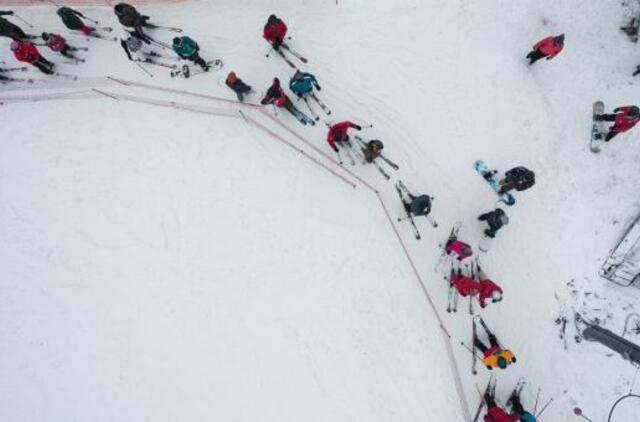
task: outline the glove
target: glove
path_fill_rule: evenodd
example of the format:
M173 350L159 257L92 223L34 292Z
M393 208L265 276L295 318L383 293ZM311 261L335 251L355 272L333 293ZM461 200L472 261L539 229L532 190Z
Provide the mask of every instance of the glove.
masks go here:
M354 126L354 130L355 129L359 131L362 130L362 127L358 125Z
M318 91L321 91L321 87L320 86L316 84L315 87Z
M338 153L339 153L339 150L338 149L335 145L332 147L335 152Z
M268 100L265 99L261 100L261 104L264 105L268 104L267 103L267 101Z
M616 113L620 111L621 109L622 108L618 107L614 109L614 113Z
M9 15L14 15L14 11L8 11L4 14Z
M514 355L512 358L512 363L516 363L516 358Z
M281 45L282 45L283 41L283 39L277 39L272 45L275 50L278 50Z

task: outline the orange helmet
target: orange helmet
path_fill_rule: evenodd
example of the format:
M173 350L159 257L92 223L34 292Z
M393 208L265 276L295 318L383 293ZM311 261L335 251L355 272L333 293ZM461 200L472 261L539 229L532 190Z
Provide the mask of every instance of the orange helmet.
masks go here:
M227 77L226 82L229 83L235 83L237 80L238 79L235 73L236 72L230 72Z

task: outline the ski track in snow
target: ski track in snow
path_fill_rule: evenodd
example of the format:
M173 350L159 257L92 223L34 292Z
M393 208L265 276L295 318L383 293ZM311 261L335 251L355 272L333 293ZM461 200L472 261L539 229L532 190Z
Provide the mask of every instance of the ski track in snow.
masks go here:
M520 375L528 377L523 403L531 407L538 387L543 388L539 407L554 397L542 420L573 420L572 407L579 405L592 420L605 420L612 403L630 389L634 368L598 344L574 343L572 322L567 328L568 350L564 352L554 320L559 311L554 292L572 307L619 333L639 294L613 285L596 276L599 266L640 206L637 196L638 128L616 138L596 156L588 151L592 102L601 98L608 109L637 101L639 91L630 74L637 62L636 48L618 30L623 8L576 1L470 3L462 0L387 2L265 1L223 1L144 7L154 21L182 27L201 44L203 56L224 58L224 72L172 81L164 69L149 78L125 59L117 43L67 36L72 45L89 45L86 65L61 65L61 71L83 75L80 81L37 82L32 85L1 87L0 98L69 94L75 100L9 104L1 108L3 149L0 155L0 261L3 267L0 336L5 354L1 365L0 420L194 420L265 420L460 420L460 408L436 320L420 292L376 198L360 186L355 189L243 121L96 97L90 87L150 101L184 103L195 109L223 112L234 108L205 100L124 87L103 78L108 75L233 99L233 94L215 81L231 69L261 93L275 75L285 82L292 72L279 57L264 58L269 46L259 37L264 18L274 12L288 22L292 47L304 54L323 88L319 96L333 111L330 121L348 120L375 125L359 135L385 141L385 154L401 166L398 176L413 190L435 195L433 215L441 226L435 230L419 219L423 240L415 243L408 225L397 225L440 312L445 313L447 284L432 270L453 221L464 221L460 236L476 247L484 227L474 221L498 199L471 168L477 157L501 170L520 164L536 170L537 186L516 196L519 203L507 210L511 220L482 259L483 269L505 289L505 300L482 311L484 319L518 358L518 363L498 375L498 396L503 402ZM471 322L462 299L457 314L444 314L472 413L478 400L474 384L484 385L489 375L479 364L479 376L470 375L471 355L457 344L471 340ZM566 32L566 47L558 57L528 68L524 56L542 36ZM379 190L391 213L403 214L394 189L373 167L345 166ZM24 8L19 13L42 29L67 34L51 6ZM324 124L303 128L283 111L276 118L329 154ZM321 161L323 157L259 114L249 115ZM86 8L87 12L118 27L109 9ZM2 60L15 64L4 38ZM173 34L156 31L156 37L168 42ZM61 59L41 48L46 58Z

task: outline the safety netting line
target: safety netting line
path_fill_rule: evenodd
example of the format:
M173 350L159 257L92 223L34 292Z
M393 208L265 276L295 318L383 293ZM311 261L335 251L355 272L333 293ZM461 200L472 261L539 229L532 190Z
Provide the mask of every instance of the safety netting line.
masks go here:
M318 160L307 153L302 149L296 146L282 137L255 120L245 115L244 113L240 112L241 116L251 125L263 131L268 134L275 139L280 141L289 147L297 151L307 158L323 168L349 185L353 188L356 188L356 183L349 180Z
M22 95L0 96L0 103L5 103L30 102L46 101L60 99L84 99L97 96L89 90L82 90L78 91L64 92L59 93L41 94Z
M67 6L99 6L112 7L120 1L118 0L64 0L63 4ZM31 6L41 6L45 5L50 6L54 6L52 3L46 0L0 0L0 7L5 6L22 6L26 7ZM189 0L127 0L127 3L137 6L164 4L181 4ZM57 0L56 3L60 3Z

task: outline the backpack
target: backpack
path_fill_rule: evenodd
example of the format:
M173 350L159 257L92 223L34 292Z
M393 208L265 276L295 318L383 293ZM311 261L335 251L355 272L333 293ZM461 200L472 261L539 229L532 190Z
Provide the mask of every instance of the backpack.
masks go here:
M517 191L522 191L527 189L531 187L535 184L535 173L532 171L524 167L517 167L506 172L505 175L509 182L512 183Z

